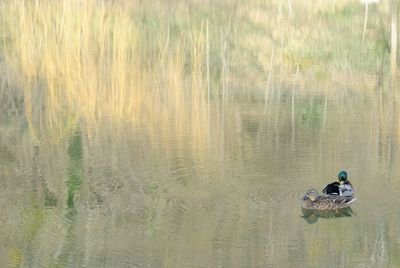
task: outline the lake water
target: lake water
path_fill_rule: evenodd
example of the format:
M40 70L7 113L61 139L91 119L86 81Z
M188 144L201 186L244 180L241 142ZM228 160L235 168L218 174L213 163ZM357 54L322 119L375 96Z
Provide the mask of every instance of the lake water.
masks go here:
M276 89L267 104L249 97L238 103L228 103L223 107L210 106L208 125L198 125L194 122L183 128L153 125L144 120L135 122L106 118L93 123L83 117L74 126L52 139L31 130L19 102L3 92L1 112L0 169L2 184L0 191L1 210L0 251L1 266L44 267L318 267L384 267L400 265L400 215L398 209L400 202L399 122L398 109L393 98L379 89L370 91L350 90L344 86L331 91ZM338 169L346 169L355 188L356 201L348 212L341 215L303 215L300 199L308 188L321 189L326 183L336 180ZM44 134L49 126L40 126Z
M372 1L368 6L358 1L258 1L65 1L44 1L2 1L0 8L0 267L346 267L400 267L400 119L397 44L398 1ZM302 211L300 199L310 187L321 191L326 184L336 180L340 169L345 169L355 189L356 200L349 209L340 213L310 213Z

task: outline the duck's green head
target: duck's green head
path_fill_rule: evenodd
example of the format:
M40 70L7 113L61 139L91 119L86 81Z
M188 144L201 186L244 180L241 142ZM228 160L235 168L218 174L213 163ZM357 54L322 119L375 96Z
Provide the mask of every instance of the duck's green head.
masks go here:
M341 184L347 180L347 172L343 170L341 170L338 175L338 179Z

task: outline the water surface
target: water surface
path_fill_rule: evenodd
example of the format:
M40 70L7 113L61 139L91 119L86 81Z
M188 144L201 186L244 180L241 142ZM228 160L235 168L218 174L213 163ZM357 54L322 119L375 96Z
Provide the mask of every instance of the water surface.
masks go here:
M355 1L248 1L151 1L64 1L62 5L55 1L6 1L0 4L0 179L0 267L400 267L400 196L400 128L397 60L391 37L398 3L390 0L369 4L368 20L365 19L365 5ZM339 169L346 169L355 190L356 200L349 209L340 213L305 213L301 208L301 198L310 187L319 190L336 179Z
M82 119L60 140L37 140L31 135L23 118L17 114L8 115L3 107L0 153L3 186L1 192L1 216L2 228L0 233L2 266L24 266L155 267L231 267L266 266L270 267L305 266L386 266L399 264L400 232L398 206L399 175L398 120L395 104L389 99L379 102L379 91L368 95L360 93L350 96L351 92L343 89L331 95L296 93L292 102L292 92L283 90L278 101L274 99L267 106L262 102L231 104L222 111L210 107L212 118L206 133L203 129L164 129L143 127L149 122L116 122L115 118L106 118L94 124ZM338 169L346 169L354 186L357 199L349 213L340 216L303 215L299 199L308 188L322 189L325 184L336 179ZM226 115L223 121L220 116L222 112Z

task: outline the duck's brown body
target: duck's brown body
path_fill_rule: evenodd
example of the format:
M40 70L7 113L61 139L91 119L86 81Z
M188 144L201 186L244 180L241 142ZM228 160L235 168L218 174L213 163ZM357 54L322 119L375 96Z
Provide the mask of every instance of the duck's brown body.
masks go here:
M345 208L350 206L351 203L357 199L352 196L337 196L319 195L319 194L316 190L312 189L308 191L307 192L303 198L303 208L307 209L326 210L333 210Z

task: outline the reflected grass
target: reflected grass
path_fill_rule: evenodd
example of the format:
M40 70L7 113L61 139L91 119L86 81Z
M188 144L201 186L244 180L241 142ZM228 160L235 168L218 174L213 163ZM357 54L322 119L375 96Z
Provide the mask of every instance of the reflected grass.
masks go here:
M348 79L349 72L370 84L377 84L378 76L383 74L387 64L388 52L388 23L389 5L385 3L372 6L366 41L361 42L361 31L363 23L363 6L358 3L343 0L313 3L270 1L266 3L255 0L243 3L238 1L200 2L170 2L156 1L151 4L136 1L130 2L90 1L17 1L1 3L1 56L8 68L19 75L13 83L19 85L23 92L26 116L31 134L40 139L42 129L49 130L53 138L72 135L76 127L83 119L94 126L100 118L115 117L117 128L120 121L130 121L134 124L145 117L149 133L155 129L160 132L189 130L206 136L210 125L210 105L225 107L224 103L255 91L267 92L265 88L266 79L269 88L290 86L294 83L303 84L305 79L318 81L345 80L351 83L352 79ZM304 75L297 81L293 80L295 70L299 70ZM317 32L315 25L324 30Z
M118 5L108 2L84 1L86 2L68 1L61 3L51 1L39 2L27 2L21 1L1 5L1 11L4 19L2 24L5 34L3 38L3 46L5 61L21 75L25 104L25 111L32 133L35 133L34 125L40 124L56 133L71 132L79 118L83 117L89 122L95 122L99 118L109 117L136 122L138 118L148 117L149 122L159 123L158 118L162 121L174 122L172 127L181 128L189 121L201 120L205 113L204 98L204 21L187 29L187 33L182 33L182 29L173 29L171 23L165 26L166 18L161 19L150 14L141 15L137 4L128 5L124 4ZM185 8L178 13L186 12Z
M67 178L66 182L67 192L67 204L68 208L74 208L74 197L75 193L80 187L84 179L83 170L83 162L82 164L83 155L82 151L81 132L77 131L71 138L67 153L68 153L69 160L67 170Z
M22 236L35 241L38 250L32 253L18 245L9 255L16 261L47 255L54 267L72 259L77 266L89 265L86 260L91 260L90 266L115 265L114 261L136 256L143 258L143 266L161 266L165 263L184 268L197 257L199 262L205 259L213 266L300 266L291 256L300 256L315 266L326 262L325 247L330 244L344 252L356 252L369 261L368 252L355 249L351 244L343 244L347 237L353 238L366 248L374 242L367 225L354 226L343 219L321 221L315 232L304 232L304 220L298 216L300 206L291 203L296 188L285 184L287 178L302 185L295 177L303 172L326 172L343 162L370 170L384 170L396 157L388 145L397 139L394 133L400 133L396 117L390 118L383 114L398 114L386 103L380 107L377 91L377 75L387 63L387 33L378 29L386 27L387 4L375 7L364 45L360 42L363 8L353 1L266 1L173 2L129 3L101 1L45 1L5 1L0 4L1 59L13 75L9 86L1 89L11 97L14 92L23 96L21 122L27 121L31 135L21 134L11 120L0 126L7 137L3 142L7 147L0 148L0 158L8 162L3 170L11 190L4 215L12 214L9 204L23 196L13 180L15 171L29 169L31 165L31 139L43 145L46 158L40 163L48 184L37 198L39 206L26 212ZM361 126L355 125L350 115L356 113ZM263 100L267 84L272 98ZM6 231L19 229L11 221ZM363 157L367 145L370 158ZM83 244L87 251L77 254ZM347 220L357 224L357 216ZM354 143L354 137L361 137L360 142ZM327 258L341 262L341 258Z

